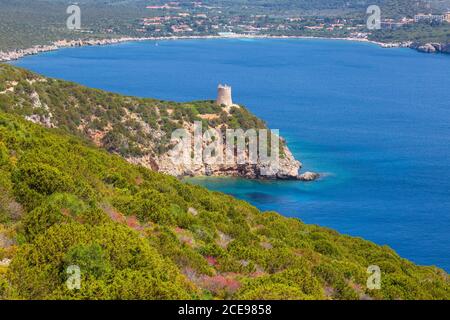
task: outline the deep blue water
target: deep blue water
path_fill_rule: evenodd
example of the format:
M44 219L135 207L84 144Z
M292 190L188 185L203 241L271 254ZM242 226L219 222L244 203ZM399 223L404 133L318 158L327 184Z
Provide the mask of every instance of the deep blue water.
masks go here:
M450 56L422 54L409 49L382 49L372 44L327 40L226 40L162 41L158 42L130 43L111 46L68 49L25 58L14 64L54 77L71 80L90 86L127 94L180 101L215 98L217 84L224 82L233 86L235 101L246 106L284 136L296 157L304 163L304 169L328 174L322 180L313 183L291 182L261 182L227 178L195 179L199 183L249 201L263 210L275 210L287 216L300 217L303 221L333 228L347 234L358 236L393 247L401 255L419 264L434 265L450 270Z

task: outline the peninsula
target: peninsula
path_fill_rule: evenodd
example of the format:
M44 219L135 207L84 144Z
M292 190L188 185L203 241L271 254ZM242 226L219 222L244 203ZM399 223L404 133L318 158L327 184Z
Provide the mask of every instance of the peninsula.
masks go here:
M171 155L173 144L171 137L174 130L185 128L190 134L194 134L194 123L198 121L205 124L204 129L217 129L225 142L224 128L238 128L244 131L251 129L268 129L264 122L253 115L243 106L232 103L231 91L226 91L225 96L219 86L218 101L197 101L189 103L179 103L123 96L89 88L69 82L51 79L17 68L2 64L3 76L0 86L0 98L10 103L0 106L4 111L18 114L28 120L49 128L63 128L72 134L84 137L96 145L121 156L131 163L140 165L153 170L179 177L190 176L234 176L252 179L291 179L309 181L317 179L320 175L310 172L299 174L302 164L295 159L284 140L280 137L280 153L278 170L268 174L261 173L265 165L261 163L237 163L237 157L230 163L209 164L203 161L194 165L189 162L177 163ZM65 98L58 100L50 97L55 94ZM67 108L78 111L67 113Z

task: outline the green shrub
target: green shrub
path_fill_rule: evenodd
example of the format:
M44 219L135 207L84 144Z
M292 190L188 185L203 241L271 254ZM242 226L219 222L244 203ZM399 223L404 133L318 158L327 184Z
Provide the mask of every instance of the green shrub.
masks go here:
M311 300L315 298L304 294L299 288L281 284L271 283L273 284L266 284L250 289L246 289L242 290L237 294L236 298L243 300Z
M25 216L23 220L23 228L25 236L28 240L31 240L44 232L50 227L55 224L72 221L75 218L83 211L87 210L87 206L80 200L77 197L70 194L54 194L40 206L36 208Z
M336 257L340 256L339 250L337 249L335 245L334 246L331 242L324 240L317 240L314 245L314 249L318 252L324 255L332 257Z
M10 267L9 279L13 287L20 293L20 297L37 299L79 297L90 299L102 299L119 298L113 292L129 292L128 298L138 298L147 291L146 298L155 299L186 298L195 293L174 265L162 258L147 242L125 226L110 223L97 226L82 225L74 223L68 223L51 226L47 231L36 237L32 244L27 244L21 247ZM66 267L71 264L78 265L82 273L81 291L68 292L66 285L67 276ZM153 284L159 283L160 289L156 288L147 292L150 284L144 281L138 281L146 278L151 280ZM124 281L122 286L116 281ZM99 286L103 289L98 290Z
M83 272L91 275L98 279L112 271L109 261L109 258L99 244L96 243L88 245L80 245L72 247L66 254L63 260L64 262L65 269L71 265L75 265L79 267Z
M10 160L9 159L9 152L4 143L0 141L0 167L9 164Z
M33 208L43 201L44 197L52 194L56 192L67 192L73 190L74 186L72 178L58 169L47 164L39 163L25 163L16 169L13 174L12 180L14 184L15 193L19 199L21 203L25 204L28 208Z

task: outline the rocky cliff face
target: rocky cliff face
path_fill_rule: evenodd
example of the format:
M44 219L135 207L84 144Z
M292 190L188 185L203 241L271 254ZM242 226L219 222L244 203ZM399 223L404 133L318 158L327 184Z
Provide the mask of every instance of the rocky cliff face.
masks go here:
M424 43L426 44L420 43L411 43L410 47L424 53L450 53L450 43Z
M145 155L141 157L132 157L126 159L131 163L138 164L156 171L178 177L213 176L225 176L240 177L250 179L272 180L276 179L283 180L290 180L313 181L319 178L319 174L312 172L299 173L302 167L301 161L296 160L287 146L282 146L283 157L279 159L279 164L276 170L270 171L267 166L261 163L253 164L239 164L236 162L229 164L209 164L205 163L197 164L192 164L189 160L181 163L174 160L173 156L168 152L154 159L151 155Z
M221 124L215 127L207 127L213 129L220 133L222 146L219 151L222 155L222 161L208 161L201 159L198 161L194 161L192 151L185 152L180 155L172 148L160 155L154 156L150 154L146 154L136 157L129 157L125 158L131 163L138 164L156 171L179 177L194 176L226 176L241 177L251 179L276 179L291 180L295 179L307 181L311 181L317 179L318 175L310 173L299 175L302 164L293 155L281 137L280 140L280 156L272 162L262 162L260 159L253 165L249 159L249 152L248 145L245 150L244 163L238 162L236 154L233 161L224 161L226 153L226 140L224 130L224 125ZM191 124L186 124L184 128L189 136L193 136L195 130ZM207 143L203 141L201 150L207 149ZM241 108L235 104L234 108ZM224 110L230 110L225 107ZM162 131L160 134L165 135Z
M256 164L239 164L236 162L228 164L209 164L205 163L197 164L192 164L188 161L181 163L175 163L172 156L168 153L164 154L155 161L159 171L168 174L181 177L186 176L230 176L241 177L251 179L282 179L286 180L293 179L309 180L303 176L299 176L299 171L301 168L301 163L295 159L288 147L283 146L284 157L279 159L279 164L277 169L272 171L265 165L260 162ZM131 162L137 163L146 166L150 165L146 156L144 159L130 159Z

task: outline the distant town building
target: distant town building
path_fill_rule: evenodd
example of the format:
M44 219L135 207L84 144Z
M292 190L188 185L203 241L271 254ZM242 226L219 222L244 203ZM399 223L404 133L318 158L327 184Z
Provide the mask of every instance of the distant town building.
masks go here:
M414 20L416 23L421 22L433 22L433 21L442 23L444 21L445 17L445 15L441 15L425 14L418 14L414 16Z
M238 34L237 34L233 32L220 32L217 34L221 37L230 37L228 38L238 37Z
M219 84L218 89L218 94L216 102L217 105L224 105L227 107L229 107L233 105L232 96L232 90L230 86L226 85Z
M406 24L414 23L414 19L405 17L403 17L400 21L401 23Z
M405 25L412 23L416 22L415 21L414 19L409 19L405 17L404 16L401 20L397 21L393 19L384 19L381 23L381 27L384 29L394 29L403 27Z
M446 12L444 15L444 20L449 23L450 23L450 12Z

